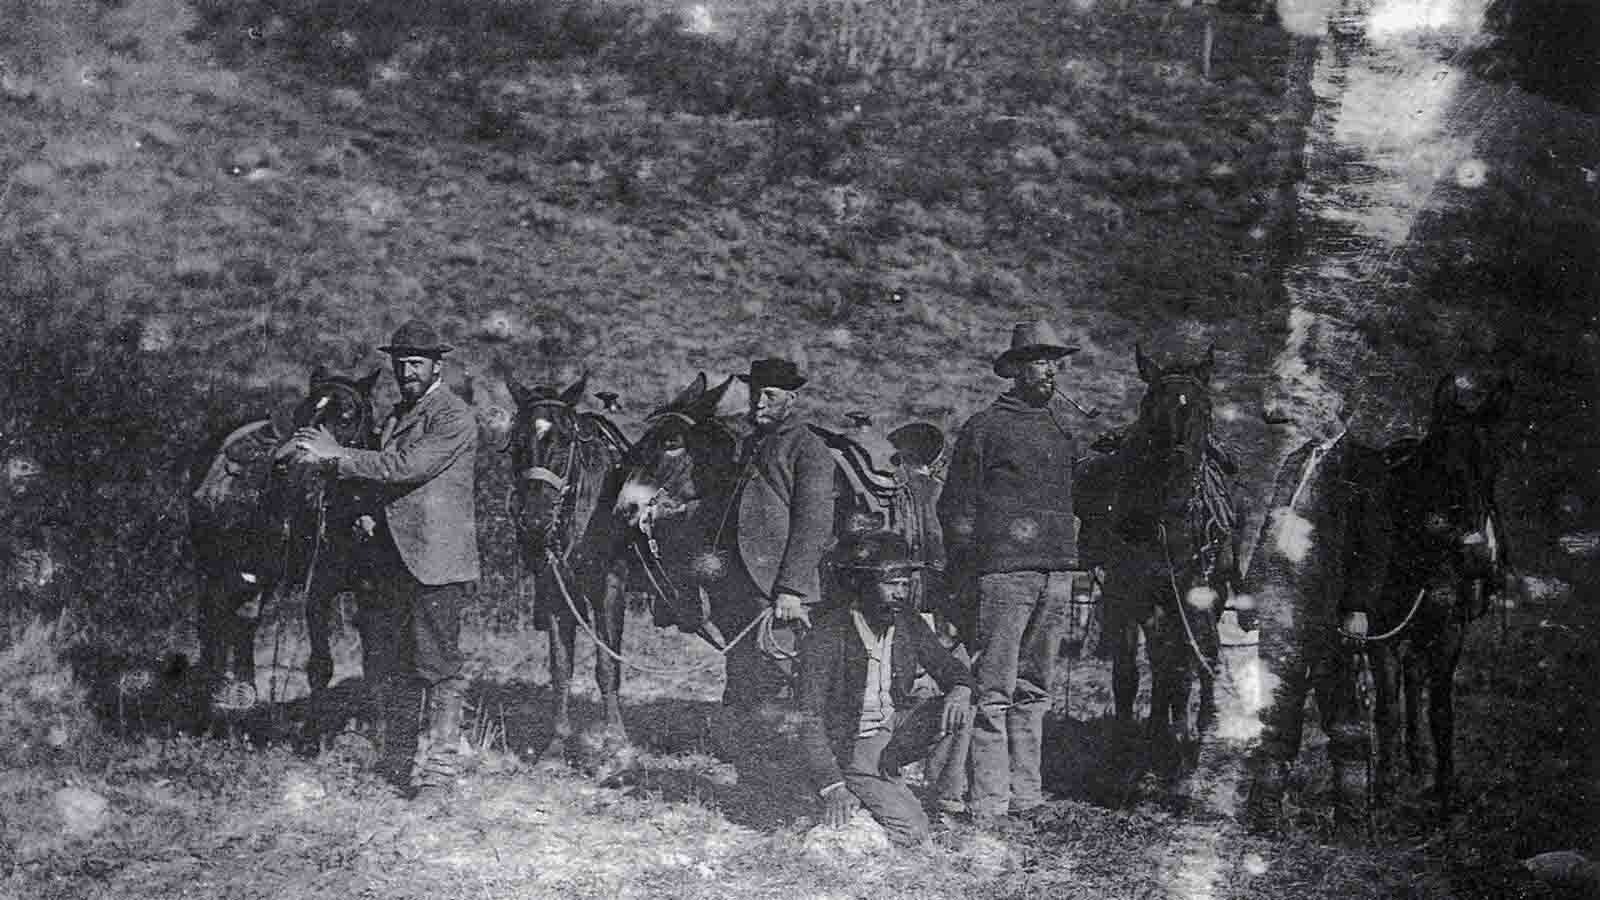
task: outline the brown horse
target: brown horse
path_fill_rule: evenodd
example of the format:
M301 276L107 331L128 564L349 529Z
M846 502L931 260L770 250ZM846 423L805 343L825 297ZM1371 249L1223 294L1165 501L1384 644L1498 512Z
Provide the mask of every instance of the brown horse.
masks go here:
M1491 595L1499 588L1507 563L1505 528L1493 495L1499 468L1491 432L1504 415L1511 394L1508 379L1466 369L1442 375L1435 387L1429 432L1415 445L1391 449L1386 492L1392 549L1381 593L1371 605L1372 619L1365 644L1375 677L1375 721L1378 737L1375 797L1382 799L1394 788L1391 775L1403 738L1411 775L1421 775L1423 760L1420 730L1422 686L1426 683L1435 767L1432 789L1441 807L1448 808L1454 772L1453 737L1454 732L1453 681L1468 624L1485 612ZM1402 693L1404 697L1404 733L1400 727Z
M1137 422L1123 435L1116 459L1115 495L1099 490L1098 503L1110 506L1082 519L1088 527L1104 521L1115 533L1085 542L1106 557L1105 626L1113 647L1113 683L1117 721L1132 724L1139 677L1135 656L1140 632L1144 634L1151 677L1151 712L1147 728L1162 749L1194 754L1198 734L1209 728L1215 712L1213 693L1218 647L1216 623L1235 575L1238 539L1231 485L1235 465L1212 436L1212 408L1209 382L1215 358L1211 350L1200 363L1158 367L1136 347L1137 370L1147 386ZM1199 676L1199 720L1191 719L1190 707L1195 677Z
M578 409L587 385L587 375L561 391L542 385L529 388L512 381L509 386L518 407L507 445L514 469L513 510L522 556L535 581L536 627L549 632L554 738L545 755L563 756L572 730L570 718L570 685L573 672L576 633L580 625L596 639L596 680L604 699L607 733L624 734L618 700L621 676L619 663L600 648L620 649L624 610L620 596L611 597L592 579L597 570L578 554L579 544L631 444L608 417Z
M189 500L190 537L202 583L198 603L199 667L216 704L224 708L254 703L255 641L262 612L298 593L303 600L311 645L307 674L314 701L322 696L332 677L331 634L334 596L355 586L355 524L363 509L358 496L306 468L274 460L274 451L299 427L323 425L345 446L370 447L374 420L371 397L380 370L358 379L336 375L319 366L311 373L308 392L288 416L251 422L227 434Z

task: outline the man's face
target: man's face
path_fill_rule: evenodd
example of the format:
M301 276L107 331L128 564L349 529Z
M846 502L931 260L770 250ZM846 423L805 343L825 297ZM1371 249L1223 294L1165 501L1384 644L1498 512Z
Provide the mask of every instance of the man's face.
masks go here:
M403 400L407 404L417 402L423 395L438 379L442 372L442 364L439 360L422 356L397 356L392 359L393 372Z
M760 430L770 430L787 418L793 408L797 392L771 386L763 386L757 391L752 392L750 400L750 417L754 425Z
M912 590L912 577L910 571L890 571L881 574L873 584L864 600L863 611L870 617L884 623L891 621L896 614L909 606Z
M1055 359L1035 359L1021 363L1017 371L1016 380L1018 391L1025 399L1037 403L1047 402L1054 395L1056 374L1059 368L1059 361Z

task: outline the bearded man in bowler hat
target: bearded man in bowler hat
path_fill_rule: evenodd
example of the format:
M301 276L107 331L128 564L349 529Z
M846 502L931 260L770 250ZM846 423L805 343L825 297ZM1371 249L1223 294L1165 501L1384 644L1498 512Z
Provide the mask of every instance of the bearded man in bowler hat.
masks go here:
M772 641L763 649L754 641L741 641L727 653L725 705L745 709L760 706L784 694L790 685L800 629L810 625L812 612L822 601L819 566L833 535L835 507L835 460L822 441L808 426L799 409L799 392L807 380L791 360L772 358L755 360L748 371L737 376L749 386L749 416L754 432L747 444L731 522L733 534L723 536L748 577L746 588L753 602L773 611Z
M457 771L465 680L459 642L461 612L481 571L475 524L474 481L478 426L471 408L442 382L445 355L451 350L424 321L403 323L389 344L377 348L389 355L401 398L383 424L378 450L344 448L323 428L299 430L293 440L305 461L322 465L340 479L361 482L377 495L378 507L367 544L375 591L362 601L364 679L377 687L385 734L383 767L417 797L441 797L453 787ZM415 711L425 696L427 731L417 735Z
M1059 339L1047 322L1025 322L1015 326L1010 347L993 362L994 373L1013 380L1012 388L965 423L957 440L939 506L951 580L965 585L966 641L976 657L977 707L971 745L972 780L969 810L978 823L995 822L1005 815L1026 816L1044 805L1041 777L1042 732L1056 652L1067 622L1074 571L1079 568L1072 494L1073 469L1078 447L1063 405L1056 404L1055 377L1060 359L1078 350Z

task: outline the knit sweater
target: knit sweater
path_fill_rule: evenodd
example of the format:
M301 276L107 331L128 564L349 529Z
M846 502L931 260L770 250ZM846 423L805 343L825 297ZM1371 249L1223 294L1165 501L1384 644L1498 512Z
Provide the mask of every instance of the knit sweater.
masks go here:
M1010 393L1001 395L991 407L973 416L963 427L957 440L939 508L951 573L959 576L1024 571L1063 571L1079 567L1072 490L1076 442L1060 409L1028 405Z

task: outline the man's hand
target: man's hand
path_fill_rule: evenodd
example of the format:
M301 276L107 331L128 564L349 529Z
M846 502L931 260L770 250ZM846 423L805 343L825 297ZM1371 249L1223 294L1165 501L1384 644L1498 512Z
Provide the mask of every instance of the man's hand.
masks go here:
M958 733L972 723L973 715L971 691L966 685L958 685L946 696L941 723L941 735Z
M337 460L342 454L342 449L338 442L325 427L319 426L315 428L300 428L295 434L291 442L295 446L299 448L299 459L303 462L311 464L320 464L330 460Z
M859 799L845 786L842 781L824 790L822 797L825 824L838 829L847 825L855 813L861 806Z
M370 515L362 515L355 520L354 527L354 531L357 538L363 540L372 538L375 533L377 523L374 517Z
M1342 629L1347 635L1357 637L1366 637L1368 630L1368 620L1366 612L1350 612L1344 618Z
M809 614L802 595L786 592L778 592L773 605L774 618L780 622L799 621L809 628L811 625Z

